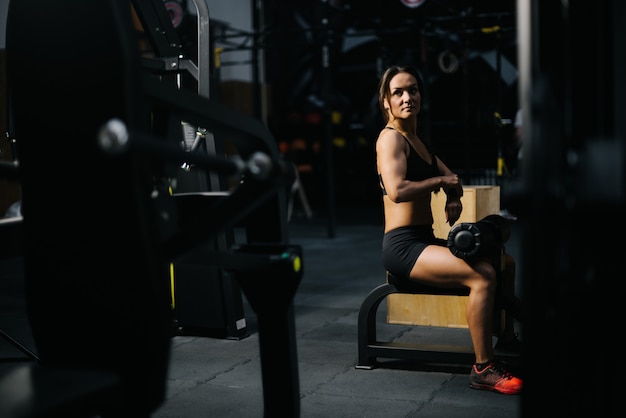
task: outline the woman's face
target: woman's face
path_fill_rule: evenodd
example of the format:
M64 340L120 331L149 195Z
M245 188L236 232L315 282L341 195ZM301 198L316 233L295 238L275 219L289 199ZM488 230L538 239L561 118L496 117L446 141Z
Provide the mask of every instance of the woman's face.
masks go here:
M400 119L407 119L415 116L419 113L421 106L421 96L419 90L418 83L415 77L406 72L402 72L395 75L391 80L389 84L389 94L384 104L388 107L389 116L389 120Z

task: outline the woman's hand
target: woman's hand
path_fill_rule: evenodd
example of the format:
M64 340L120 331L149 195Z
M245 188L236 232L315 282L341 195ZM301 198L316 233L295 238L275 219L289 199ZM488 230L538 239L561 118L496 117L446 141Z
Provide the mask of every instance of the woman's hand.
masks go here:
M449 197L446 202L445 208L446 218L446 222L451 226L457 222L460 217L462 210L462 204L459 197Z
M462 210L461 196L463 191L457 176L455 174L456 179L456 183L450 188L446 191L447 197L445 208L446 218L446 222L451 226L459 220Z
M445 208L446 218L446 222L451 226L455 224L460 217L462 210L461 198L463 194L463 190L459 175L452 173L441 177L442 179L443 187L446 193L447 197Z

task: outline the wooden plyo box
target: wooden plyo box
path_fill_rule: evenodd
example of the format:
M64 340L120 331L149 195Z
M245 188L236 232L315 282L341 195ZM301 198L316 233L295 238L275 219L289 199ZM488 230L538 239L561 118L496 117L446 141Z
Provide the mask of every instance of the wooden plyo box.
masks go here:
M467 300L467 296L397 294L396 294L387 295L387 322L391 324L420 325L459 328L468 328L465 316L465 307ZM468 222L475 222L491 214L499 214L500 208L500 186L464 186L464 194L461 200L463 207L460 219L457 223ZM446 196L443 191L432 195L431 205L434 221L433 227L435 236L446 239L452 227L446 223L445 214L445 206Z

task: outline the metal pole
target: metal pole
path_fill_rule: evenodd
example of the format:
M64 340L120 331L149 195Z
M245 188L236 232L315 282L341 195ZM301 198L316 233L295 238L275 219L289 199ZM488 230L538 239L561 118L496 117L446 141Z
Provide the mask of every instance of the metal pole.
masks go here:
M321 51L322 75L324 105L323 119L325 136L327 175L327 192L328 222L327 226L329 238L335 238L335 221L334 182L334 173L333 150L332 136L331 113L331 82L330 55L331 31L329 27L329 17L330 6L328 0L321 0L323 4L322 10L323 10L321 23L323 30L323 39Z

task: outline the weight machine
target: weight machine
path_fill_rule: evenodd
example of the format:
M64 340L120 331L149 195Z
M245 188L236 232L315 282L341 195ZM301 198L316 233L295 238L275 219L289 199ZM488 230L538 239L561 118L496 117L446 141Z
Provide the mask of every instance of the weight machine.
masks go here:
M24 270L28 315L40 358L0 380L0 403L9 417L23 407L39 417L68 412L65 416L149 416L164 400L172 326L170 266L180 261L222 267L239 283L258 316L265 415L299 416L299 393L292 300L302 275L302 248L288 243L286 224L287 198L293 179L293 169L281 162L275 141L261 122L224 107L208 97L205 42L197 66L181 54L162 1L101 0L94 2L70 0L61 5L39 0L11 2L7 22L7 75L22 194ZM177 175L188 165L215 175L239 179L229 191L193 193L178 200L175 191ZM245 225L247 243L206 253L203 246L236 225ZM196 152L201 146L181 147L181 130L188 123L216 145L215 152ZM181 87L182 70L197 76L198 92ZM141 51L135 15L152 46L152 51ZM226 157L216 148L227 139L237 148L237 156ZM208 25L208 12L200 1L193 1L200 10L199 26ZM51 396L14 398L10 389ZM59 377L73 382L61 388L55 383ZM50 135L42 135L35 127L47 127ZM71 149L71 159L58 152ZM28 372L33 379L21 379Z

